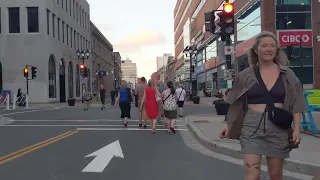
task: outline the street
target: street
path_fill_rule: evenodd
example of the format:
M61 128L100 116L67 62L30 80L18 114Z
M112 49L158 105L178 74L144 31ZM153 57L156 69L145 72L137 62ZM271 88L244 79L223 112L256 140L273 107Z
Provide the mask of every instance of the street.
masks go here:
M123 180L133 179L140 180L152 179L156 180L169 179L181 179L190 180L199 179L204 180L215 179L219 180L234 179L243 179L243 167L237 164L215 158L199 150L195 150L190 146L201 147L194 140L191 134L186 127L184 119L177 119L177 135L167 134L166 127L159 123L157 133L152 135L149 128L145 129L138 127L138 120L137 108L133 107L131 113L132 117L127 128L122 127L120 117L120 111L118 107L108 105L104 111L97 107L84 111L82 107L69 107L45 109L29 109L10 111L1 111L2 116L14 119L13 123L1 125L0 130L0 169L1 179L8 180L28 179L41 180L48 179L69 180L73 179L82 180L118 179ZM212 106L199 106L191 105L185 107L184 116L195 114L208 114L214 111ZM267 179L267 173L263 170L262 179ZM294 180L291 176L284 179Z

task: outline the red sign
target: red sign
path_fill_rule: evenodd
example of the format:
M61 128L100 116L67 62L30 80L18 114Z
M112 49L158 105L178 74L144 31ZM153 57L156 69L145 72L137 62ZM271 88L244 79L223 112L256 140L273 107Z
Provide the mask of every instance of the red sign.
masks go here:
M313 45L312 34L312 30L279 30L278 33L278 37L280 45L284 47L292 45L299 45L301 40L301 42L302 46L312 47Z

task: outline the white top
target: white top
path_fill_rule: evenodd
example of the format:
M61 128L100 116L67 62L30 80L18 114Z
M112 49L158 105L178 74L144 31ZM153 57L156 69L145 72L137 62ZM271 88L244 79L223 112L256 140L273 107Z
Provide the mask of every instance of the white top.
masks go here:
M179 101L184 101L185 100L186 92L183 88L179 87L180 88L177 88L175 93L176 97L178 100ZM180 95L180 99L179 97Z
M177 108L175 95L173 95L172 96L171 91L170 89L166 89L162 94L164 103L163 104L163 109L167 111L172 111L177 109L175 108Z

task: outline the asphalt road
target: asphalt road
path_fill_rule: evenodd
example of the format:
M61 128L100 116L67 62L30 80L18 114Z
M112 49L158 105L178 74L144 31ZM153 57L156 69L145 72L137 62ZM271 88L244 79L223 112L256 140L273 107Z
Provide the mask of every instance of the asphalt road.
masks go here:
M189 132L185 126L183 119L178 119L177 124L178 133L176 135L168 134L165 126L159 124L157 133L153 135L148 130L138 128L137 108L132 109L132 119L129 123L129 127L125 128L121 124L119 107L109 105L103 112L98 108L92 108L85 112L81 107L39 110L35 109L10 111L1 111L1 115L15 119L13 123L0 126L0 169L1 179L8 180L25 179L42 180L46 179L69 180L96 180L109 179L126 180L130 179L139 180L160 180L167 179L174 180L178 179L191 180L197 179L201 180L214 179L218 180L237 179L243 179L243 167L239 165L214 158L191 148L188 144L191 137ZM184 115L213 113L213 107L186 106ZM264 171L261 179L268 179ZM287 177L284 179L293 180L295 179ZM98 153L94 152L102 148ZM91 157L85 157L93 153ZM111 160L108 164L107 159Z

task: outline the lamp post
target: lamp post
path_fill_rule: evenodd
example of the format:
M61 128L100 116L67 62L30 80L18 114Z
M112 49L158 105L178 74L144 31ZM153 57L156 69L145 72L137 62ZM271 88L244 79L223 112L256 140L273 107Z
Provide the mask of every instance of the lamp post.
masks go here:
M116 63L115 53L113 53L113 60L114 66L113 67L114 81L114 87L116 91L117 87L117 83L116 85L117 81L117 76L119 72L116 73L116 69L117 61Z
M88 50L84 51L86 50L81 50L80 52L79 48L76 52L76 56L77 54L78 59L82 59L82 64L84 65L84 61L85 59L89 59L90 55L90 51ZM86 77L88 70L86 66L84 66L84 71L82 74L82 78L84 79ZM82 102L84 102L83 96L84 84L85 84L82 79Z
M192 88L192 75L194 72L194 68L196 68L192 65L193 63L193 59L196 55L197 54L197 50L196 46L192 45L193 46L187 46L183 51L187 58L189 56L190 67L189 76L189 83L190 91L189 100L192 100L193 95Z

